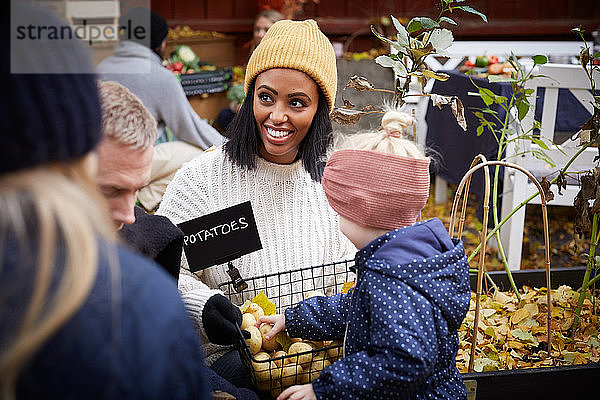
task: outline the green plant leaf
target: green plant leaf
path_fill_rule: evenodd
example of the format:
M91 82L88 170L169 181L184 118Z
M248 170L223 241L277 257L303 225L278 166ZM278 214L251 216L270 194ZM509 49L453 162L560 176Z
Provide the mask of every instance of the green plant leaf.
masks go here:
M443 28L444 29L436 29L431 32L428 39L428 43L432 44L437 54L444 56L450 56L447 50L453 43L454 39L451 31L447 29Z
M481 136L482 135L484 131L484 127L483 125L479 125L476 130L477 136Z
M387 38L377 31L377 30L372 24L371 26L371 30L374 35L381 40L388 44L399 52L406 54L407 53L406 46L401 46L398 42L391 40Z
M374 61L378 64L382 66L382 67L391 68L394 66L394 60L392 60L389 56L385 55L380 55L382 56L378 56Z
M484 22L488 23L486 15L480 12L469 6L457 6L454 8L457 8L469 13L474 14L482 18Z
M453 20L450 18L443 16L441 16L439 22L446 22L453 25L457 25L457 23Z
M424 29L432 29L436 27L439 27L439 23L432 19L427 17L421 17L421 23Z
M412 33L422 29L422 25L420 19L420 17L415 17L411 19L407 25L407 31L410 33Z
M553 160L545 153L541 151L535 150L531 152L534 157L547 163L549 166L554 167L556 166Z
M518 113L518 117L519 121L522 121L526 115L529 110L530 105L527 103L523 101L519 101L516 105Z
M534 60L534 65L540 65L545 64L548 62L548 58L544 55L536 55L532 57L533 62Z
M398 33L397 36L397 40L398 44L404 46L408 46L410 42L409 38L409 34L404 26L392 15L391 16L392 22Z
M408 32L411 33L415 32L421 29L427 29L427 30L439 27L439 23L432 19L427 17L415 17L408 23L407 28Z
M430 70L424 70L422 71L421 71L423 75L427 76L427 77L442 81L444 81L448 80L450 76L447 74L439 72L435 72Z
M581 26L573 28L570 30L574 33L576 33L580 34L585 32L581 27Z
M495 98L496 96L491 90L484 88L479 88L479 93L478 93L486 105L487 106L489 106L495 102Z
M531 141L542 148L546 150L549 150L549 147L541 140L537 138L533 137L531 137Z
M518 81L514 78L501 75L490 75L488 76L488 80L490 83L497 82L516 82Z

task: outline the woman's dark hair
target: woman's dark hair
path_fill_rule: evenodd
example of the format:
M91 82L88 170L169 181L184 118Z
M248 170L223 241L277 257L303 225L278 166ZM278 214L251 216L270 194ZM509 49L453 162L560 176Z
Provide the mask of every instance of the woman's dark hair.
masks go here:
M234 164L251 169L256 168L256 157L259 156L258 149L260 138L253 111L253 102L255 79L249 86L245 99L239 111L226 129L225 136L231 139L224 144L224 149L226 154ZM322 91L318 87L319 99L316 113L306 136L300 145L299 152L304 168L315 182L320 182L323 172L327 150L331 144L333 136L328 104Z

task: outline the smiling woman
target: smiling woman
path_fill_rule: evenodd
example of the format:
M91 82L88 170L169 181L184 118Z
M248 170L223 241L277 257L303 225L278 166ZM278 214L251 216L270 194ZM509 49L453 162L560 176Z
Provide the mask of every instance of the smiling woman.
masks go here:
M246 97L240 110L228 127L227 136L231 139L221 147L203 154L179 170L167 189L157 213L168 217L176 224L245 202L250 201L263 248L233 261L243 278L280 272L352 258L357 249L340 233L337 214L329 207L320 182L327 152L332 141L332 129L329 113L333 107L337 84L336 58L332 45L313 20L295 21L284 20L274 23L250 58L246 72ZM229 279L223 265L191 273L184 256L179 282L184 300L200 332L205 335L204 326L229 326L229 331L219 330L219 337L207 337L212 343L231 344L237 336L236 320L208 310L216 301L206 302L210 296L221 296L219 291L211 290ZM228 349L209 344L205 349L208 363L219 373L235 384L245 385L248 377L235 351L225 354ZM231 321L229 325L207 317L208 315Z
M278 68L265 71L257 77L257 87L253 105L255 118L261 140L259 144L259 154L266 160L280 164L289 164L296 160L300 146L307 134L317 109L319 95L316 83L307 75L303 72L291 69Z

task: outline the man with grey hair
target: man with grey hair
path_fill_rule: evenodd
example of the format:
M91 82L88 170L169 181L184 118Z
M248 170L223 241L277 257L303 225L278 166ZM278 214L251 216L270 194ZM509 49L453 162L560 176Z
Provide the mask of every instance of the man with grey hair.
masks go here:
M118 83L109 81L105 82L99 81L99 90L103 114L103 138L97 149L98 159L98 172L96 180L101 191L108 203L111 217L118 231L126 224L133 224L136 220L134 210L138 191L149 183L151 172L151 165L154 152L153 145L157 137L157 130L155 120L139 99L125 87Z
M97 147L98 161L97 183L108 203L110 214L122 240L134 250L155 260L176 279L179 273L183 241L183 232L166 217L148 214L135 205L138 191L148 183L151 173L151 166L157 134L156 122L137 96L119 83L110 81L98 81L98 87L102 110L103 138ZM220 392L228 393L240 400L259 400L252 390L236 387L206 366L204 369L213 398L218 398L216 394ZM233 304L229 306L238 310Z
M109 81L99 81L99 91L102 109L103 138L97 148L98 160L98 169L96 181L107 202L111 218L122 240L134 250L155 260L172 276L177 280L183 244L183 232L165 217L147 214L144 210L135 205L140 190L148 184L151 174L151 169L154 153L154 145L157 135L155 120L138 97L120 83Z

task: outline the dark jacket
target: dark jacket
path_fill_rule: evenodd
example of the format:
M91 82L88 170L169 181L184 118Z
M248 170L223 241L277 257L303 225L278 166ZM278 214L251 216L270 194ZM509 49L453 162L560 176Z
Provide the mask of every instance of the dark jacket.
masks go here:
M470 297L467 262L462 241L451 239L440 220L436 218L389 232L375 240L359 251L356 256L357 276L356 284L351 292L330 297L313 297L286 311L286 325L290 336L316 340L345 338L345 358L327 367L312 384L318 399L465 399L466 391L455 362L458 345L457 331L468 310Z
M184 233L166 217L146 213L141 207L135 206L134 211L136 221L132 224L124 225L119 232L120 237L127 246L139 254L145 255L153 260L163 267L176 281L178 280L183 244Z
M154 263L125 249L101 244L97 277L89 296L83 305L56 334L51 337L25 366L20 376L17 387L17 399L209 399L209 393L199 341L187 314L174 281ZM3 271L13 271L17 277L22 267L9 251L3 259ZM25 289L19 301L26 303L30 295ZM117 268L113 268L109 261L112 255L118 262ZM12 317L3 309L3 319ZM12 275L5 273L2 279L10 279ZM24 311L14 308L12 312Z

